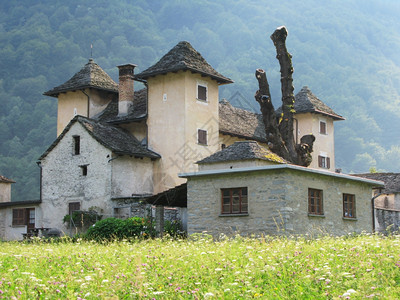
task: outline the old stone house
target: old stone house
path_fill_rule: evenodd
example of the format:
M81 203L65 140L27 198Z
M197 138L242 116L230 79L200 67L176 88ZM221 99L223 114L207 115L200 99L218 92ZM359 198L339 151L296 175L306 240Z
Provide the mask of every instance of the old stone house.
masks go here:
M38 160L41 172L41 203L35 210L35 227L57 228L68 233L68 229L63 220L65 215L77 210L85 211L95 210L104 216L129 216L138 202L181 207L176 213L184 220L191 220L186 213L186 194L191 195L186 177L177 174L195 174L198 170L197 162L239 141L256 141L265 146L265 132L261 115L235 107L225 100L219 101L219 86L232 83L233 81L214 70L201 55L187 42L180 42L152 66L138 74L134 74L135 64L119 65L119 84L115 83L105 71L91 59L83 68L64 83L44 93L58 100L57 139ZM314 95L305 86L296 96L296 137L312 132L316 137L312 168L334 172L334 121L343 119ZM142 82L146 87L138 91L134 90L134 81ZM170 196L185 195L184 199Z
M382 182L327 171L287 164L254 141L236 142L236 143L198 162L200 168L198 172L184 173L179 176L187 178L188 234L206 232L217 237L222 233L228 235L238 233L248 235L275 235L279 234L315 236L328 233L338 235L354 232L373 232L373 209L371 205L371 191L373 187L382 187Z
M16 182L12 180L0 175L0 240L12 240L21 239L28 230L35 228L36 223L35 219L40 212L38 208L41 202L40 200L30 201L25 201L11 202L11 185Z

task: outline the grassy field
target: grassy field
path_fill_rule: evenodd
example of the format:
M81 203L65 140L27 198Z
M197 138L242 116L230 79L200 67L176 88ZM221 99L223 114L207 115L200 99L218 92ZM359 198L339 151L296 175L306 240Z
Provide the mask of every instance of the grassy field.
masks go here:
M174 241L166 239L101 244L81 241L75 242L45 243L40 241L28 243L8 242L0 242L0 298L11 299L98 299L249 299L253 298L268 299L396 299L400 299L400 236L383 237L375 235L360 235L362 236L331 237L309 240L302 238L295 239L266 237L259 239L249 239L239 238L214 242L207 237L199 236L195 239Z

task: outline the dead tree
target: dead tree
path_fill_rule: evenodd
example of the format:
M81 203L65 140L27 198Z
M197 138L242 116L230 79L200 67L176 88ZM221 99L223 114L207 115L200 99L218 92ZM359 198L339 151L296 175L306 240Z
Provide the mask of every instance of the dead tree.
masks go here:
M309 166L312 160L311 154L313 150L313 145L315 138L312 134L304 136L300 139L300 144L296 144L294 137L293 128L295 110L294 107L295 100L292 73L293 75L292 56L288 53L285 42L288 32L284 26L276 29L271 38L275 46L277 54L277 58L280 64L282 101L282 112L280 116L277 116L272 102L266 72L262 69L257 69L255 74L259 84L259 89L255 95L255 99L260 105L261 110L265 127L267 143L271 151L275 153L291 163L303 166Z

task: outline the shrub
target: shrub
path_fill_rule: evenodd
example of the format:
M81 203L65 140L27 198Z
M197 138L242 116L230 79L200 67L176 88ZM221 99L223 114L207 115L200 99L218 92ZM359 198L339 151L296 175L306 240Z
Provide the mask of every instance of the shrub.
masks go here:
M141 238L154 237L155 233L153 226L151 221L147 219L138 217L134 217L127 219L109 218L102 220L98 222L88 229L86 236L87 239L99 241L107 240L108 241L115 240L119 240L128 238Z
M186 235L186 233L183 229L183 228L182 224L180 220L174 220L172 221L166 220L164 224L164 232L168 234L172 237L185 237Z

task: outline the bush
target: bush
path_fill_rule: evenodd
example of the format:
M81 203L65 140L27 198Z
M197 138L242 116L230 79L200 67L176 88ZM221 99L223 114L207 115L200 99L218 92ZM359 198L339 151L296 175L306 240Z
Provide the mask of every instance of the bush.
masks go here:
M119 240L133 238L146 238L155 236L155 231L153 225L151 221L147 219L138 217L133 217L128 219L109 218L102 220L98 222L88 229L86 234L86 238L91 240L102 241L106 240L108 241L115 240Z
M172 237L180 237L178 238L184 237L186 236L186 232L183 229L183 227L181 221L177 220L173 220L173 221L166 220L164 224L164 232L168 234Z

